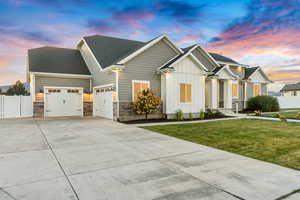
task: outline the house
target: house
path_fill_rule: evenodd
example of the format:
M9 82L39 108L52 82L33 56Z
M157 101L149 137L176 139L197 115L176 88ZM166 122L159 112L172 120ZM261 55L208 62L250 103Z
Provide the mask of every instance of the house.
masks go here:
M300 82L293 84L288 84L284 85L284 87L280 90L281 96L300 96Z
M171 119L179 108L186 114L192 113L198 116L199 112L208 109L225 111L240 110L244 109L250 97L267 94L267 84L271 82L260 67L249 67L222 55L208 52L197 44L184 48L180 48L165 35L157 37L147 42L142 42L98 35L94 35L81 38L77 45L76 49L69 49L53 47L44 47L28 50L28 79L31 84L31 92L33 99L35 116L66 116L83 115L83 113L93 113L93 115L123 121L137 119L141 117L134 114L132 104L139 92L146 88L152 88L162 100L162 105L160 110L148 117L157 118L165 115Z

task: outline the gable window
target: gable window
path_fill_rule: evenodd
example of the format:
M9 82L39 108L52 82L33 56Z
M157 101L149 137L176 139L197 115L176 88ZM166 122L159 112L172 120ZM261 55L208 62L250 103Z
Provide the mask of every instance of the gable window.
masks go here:
M237 98L238 98L238 83L232 83L232 97Z
M139 93L146 89L150 88L150 81L140 80L133 80L132 83L132 97L134 102L137 98Z
M192 85L190 84L185 84L181 83L180 86L180 102L183 103L187 103L192 102Z
M256 84L254 85L254 89L253 94L254 92L253 96L257 96L261 95L261 85L260 84Z

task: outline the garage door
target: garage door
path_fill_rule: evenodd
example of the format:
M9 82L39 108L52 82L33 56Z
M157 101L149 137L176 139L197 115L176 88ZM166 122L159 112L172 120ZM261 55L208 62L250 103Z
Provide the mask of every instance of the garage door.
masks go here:
M72 116L83 116L83 88L74 88L56 87L54 88L50 87L46 87L44 88L45 94L45 109L44 107L46 117L51 117Z
M94 116L97 116L110 119L113 119L113 93L114 93L111 88L102 88L98 89L94 89L94 101L93 106L94 110Z

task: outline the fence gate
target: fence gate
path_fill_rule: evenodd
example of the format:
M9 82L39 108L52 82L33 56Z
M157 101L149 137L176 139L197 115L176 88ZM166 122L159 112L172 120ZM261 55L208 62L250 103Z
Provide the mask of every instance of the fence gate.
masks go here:
M5 118L13 118L28 117L32 117L33 115L33 105L32 101L31 96L0 96L0 118L4 119Z

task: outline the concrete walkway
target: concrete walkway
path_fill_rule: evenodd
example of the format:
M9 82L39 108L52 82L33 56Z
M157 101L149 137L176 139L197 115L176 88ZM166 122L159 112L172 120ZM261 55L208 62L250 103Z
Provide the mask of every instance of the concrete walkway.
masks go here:
M273 200L278 199L300 189L300 172L295 170L233 154L205 146L192 143L135 127L101 119L69 119L37 121L28 120L0 120L0 200L97 200L207 200L232 200L241 199L264 200ZM294 195L287 197L291 199Z

